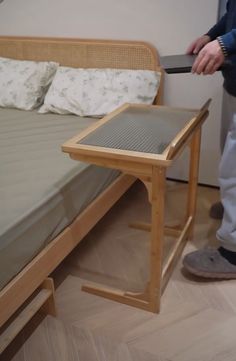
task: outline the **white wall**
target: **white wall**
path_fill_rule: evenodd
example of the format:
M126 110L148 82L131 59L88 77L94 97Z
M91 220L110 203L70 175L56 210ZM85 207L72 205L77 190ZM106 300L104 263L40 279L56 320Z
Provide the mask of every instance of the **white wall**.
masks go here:
M151 43L158 49L160 55L179 54L185 52L187 46L194 38L208 30L208 28L216 22L218 6L218 0L110 0L13 0L5 0L0 6L0 35L9 35L53 36L68 37L145 40ZM200 174L200 181L204 183L217 184L217 172L219 156L219 126L221 106L221 74L210 77L198 77L190 74L180 75L167 75L165 81L165 104L189 107L200 107L208 97L214 98L211 108L211 115L204 127ZM186 174L185 156L169 175L185 178Z

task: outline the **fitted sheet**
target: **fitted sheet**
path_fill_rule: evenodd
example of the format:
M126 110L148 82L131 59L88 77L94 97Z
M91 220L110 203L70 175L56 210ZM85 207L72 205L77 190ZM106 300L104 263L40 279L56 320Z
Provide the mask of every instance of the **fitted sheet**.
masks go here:
M25 111L0 108L0 290L4 287L27 263L68 225L73 221L76 216L110 184L119 175L117 171L73 161L61 151L61 144L98 120L70 115L40 114L35 111Z

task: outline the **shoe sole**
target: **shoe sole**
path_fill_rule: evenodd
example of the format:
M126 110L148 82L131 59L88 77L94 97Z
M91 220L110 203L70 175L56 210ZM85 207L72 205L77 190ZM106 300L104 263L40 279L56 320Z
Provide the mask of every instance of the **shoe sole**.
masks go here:
M198 271L190 266L183 263L184 266L190 273L203 278L214 279L221 279L223 280L236 279L236 273L214 273L202 271Z

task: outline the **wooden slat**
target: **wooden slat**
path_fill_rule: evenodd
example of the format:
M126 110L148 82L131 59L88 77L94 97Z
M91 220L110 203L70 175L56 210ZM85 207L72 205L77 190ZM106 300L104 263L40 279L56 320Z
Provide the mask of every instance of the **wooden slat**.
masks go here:
M167 236L171 236L176 237L180 236L181 232L180 226L176 226L170 227L172 226L165 226L164 229L164 234ZM150 223L142 222L133 222L129 224L130 227L136 229L145 231L150 232L151 230L151 225Z
M167 284L172 272L175 265L185 246L188 239L189 232L193 221L192 217L189 217L181 234L177 241L174 245L169 256L166 260L164 266L163 264L162 277L162 292L163 292Z
M1 335L0 333L0 355L17 335L30 320L35 314L45 303L51 296L52 295L52 291L48 289L41 289L39 292L33 299L21 312L16 318L6 329Z

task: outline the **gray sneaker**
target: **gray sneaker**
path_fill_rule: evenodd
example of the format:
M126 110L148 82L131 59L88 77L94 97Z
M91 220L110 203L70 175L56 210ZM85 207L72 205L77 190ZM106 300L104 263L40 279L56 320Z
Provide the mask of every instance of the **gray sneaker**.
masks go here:
M227 261L220 253L217 249L202 249L204 250L195 251L186 255L183 260L183 264L185 268L192 274L205 278L224 279L236 279L236 266Z
M209 214L211 218L219 220L223 219L223 216L224 210L223 206L221 202L217 202L213 204L210 209Z

